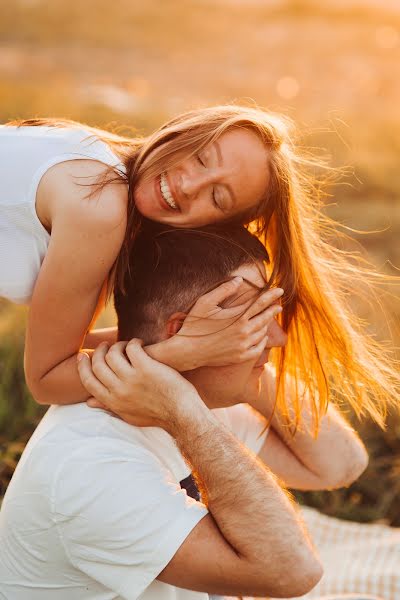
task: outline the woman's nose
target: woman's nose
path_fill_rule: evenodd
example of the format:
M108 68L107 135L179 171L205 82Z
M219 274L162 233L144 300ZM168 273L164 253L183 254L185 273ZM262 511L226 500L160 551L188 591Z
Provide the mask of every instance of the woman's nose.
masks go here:
M204 175L196 174L188 172L181 173L181 190L184 195L189 197L198 195L203 188L207 186L210 182L210 175Z

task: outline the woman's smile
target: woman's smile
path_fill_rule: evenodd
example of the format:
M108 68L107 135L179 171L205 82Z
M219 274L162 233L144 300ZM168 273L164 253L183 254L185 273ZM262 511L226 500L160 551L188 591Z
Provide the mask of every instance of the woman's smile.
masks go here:
M160 187L161 193L164 199L171 208L175 210L178 210L179 208L176 202L176 200L173 196L171 192L166 173L162 173L160 177Z
M183 159L180 163L166 170L152 180L139 182L134 192L135 203L142 215L150 219L178 227L198 227L213 223L220 222L255 208L265 196L269 181L268 160L268 153L261 139L254 132L237 128L225 132L218 139L195 154Z
M171 206L170 202L167 201L165 195L166 197L165 191L163 194L162 187L162 175L157 177L153 180L154 194L155 199L158 201L159 209L165 213L171 214L171 212L177 212L177 208Z

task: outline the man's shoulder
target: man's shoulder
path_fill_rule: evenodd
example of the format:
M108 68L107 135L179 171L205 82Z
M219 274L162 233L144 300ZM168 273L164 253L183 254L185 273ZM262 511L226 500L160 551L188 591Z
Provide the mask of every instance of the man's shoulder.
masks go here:
M22 455L9 487L9 495L16 493L39 492L48 498L54 494L54 490L60 477L68 478L70 485L80 487L83 483L83 472L85 468L95 470L97 465L104 463L135 461L143 463L155 461L153 455L140 441L140 433L136 434L135 430L128 425L112 417L103 411L89 408L85 405L71 405L67 406L51 406L33 434Z
M233 430L236 423L241 422L244 418L248 418L252 411L251 407L245 403L241 403L221 408L213 409L213 412L217 418L229 428Z
M240 403L229 407L217 409L213 411L218 419L234 434L237 439L256 454L260 452L268 432L268 423L265 417L252 408L248 403Z
M76 446L84 451L100 442L104 443L108 440L114 442L117 447L127 442L135 444L135 436L128 425L117 427L113 427L114 418L104 411L87 408L86 403L61 406L51 406L35 430L24 451L23 458L27 458L32 454L38 455L52 448L52 455L56 460L60 454L65 455L66 447L72 448Z

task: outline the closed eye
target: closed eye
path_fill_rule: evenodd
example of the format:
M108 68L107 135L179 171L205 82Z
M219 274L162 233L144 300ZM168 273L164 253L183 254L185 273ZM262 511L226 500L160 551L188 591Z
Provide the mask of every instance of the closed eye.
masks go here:
M213 187L212 190L212 200L214 205L218 210L222 210L220 206L218 204L216 200L215 189L215 187Z
M213 187L212 190L212 200L213 204L218 210L222 211L223 209L219 205L216 200L215 187ZM203 160L202 159L200 154L196 154L196 158L202 167L206 168L206 166Z
M205 164L201 158L200 154L196 154L196 158L199 163L204 167L206 166Z

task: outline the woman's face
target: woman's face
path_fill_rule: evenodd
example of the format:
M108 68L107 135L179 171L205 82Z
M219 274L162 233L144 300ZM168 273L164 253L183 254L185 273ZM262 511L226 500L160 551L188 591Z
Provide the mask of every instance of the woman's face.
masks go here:
M139 183L134 193L136 205L141 214L150 219L177 227L198 227L226 220L256 206L264 196L269 182L267 151L259 137L254 133L245 129L232 129L221 135L218 140L206 147L198 154L184 160L178 165L164 172L159 176L147 182Z

